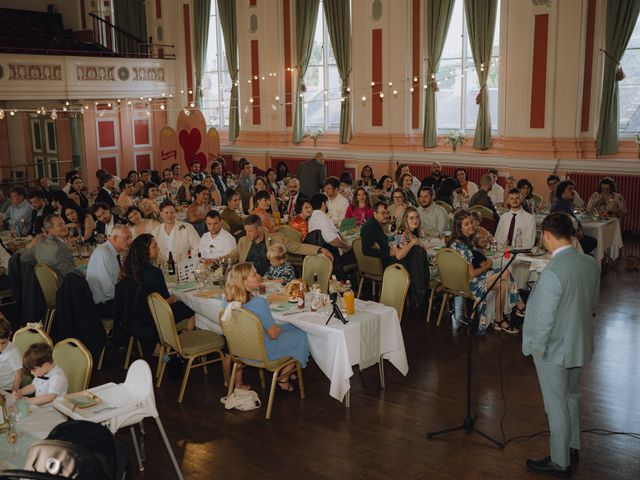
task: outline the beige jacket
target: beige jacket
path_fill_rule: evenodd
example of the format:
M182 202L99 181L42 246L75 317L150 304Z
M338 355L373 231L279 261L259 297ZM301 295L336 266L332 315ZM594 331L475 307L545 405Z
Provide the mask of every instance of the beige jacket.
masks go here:
M306 256L307 255L315 255L319 253L321 249L318 246L314 245L300 243L289 239L278 233L272 234L264 230L264 239L267 249L273 244L282 244L286 249L288 253ZM237 247L230 252L229 256L236 261L242 263L246 261L252 242L247 236L239 238Z

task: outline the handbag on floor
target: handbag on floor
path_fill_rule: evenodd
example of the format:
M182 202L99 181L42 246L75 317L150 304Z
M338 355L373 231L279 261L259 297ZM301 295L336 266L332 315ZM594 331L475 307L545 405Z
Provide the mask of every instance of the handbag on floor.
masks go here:
M235 389L231 395L223 397L219 400L225 405L225 410L234 409L242 411L247 411L259 408L262 405L258 395L255 391L251 390Z

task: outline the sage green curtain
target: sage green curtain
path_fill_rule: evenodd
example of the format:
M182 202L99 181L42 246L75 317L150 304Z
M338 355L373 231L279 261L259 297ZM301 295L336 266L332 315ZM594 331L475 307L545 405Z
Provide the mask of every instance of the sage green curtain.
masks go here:
M303 93L304 77L306 73L312 50L318 11L319 7L319 0L295 0L295 20L294 43L296 51L296 63L295 68L297 73L295 86L294 107L293 140L296 144L302 141L304 133L304 115L303 102L300 94Z
M199 108L203 107L203 79L206 60L207 47L209 30L209 24L211 5L211 0L193 0L194 43L194 50L196 78L196 101Z
M425 74L425 83L429 85L425 92L425 107L423 141L424 147L431 148L437 146L436 119L436 109L435 100L436 84L432 76L437 73L449 26L454 7L455 0L427 0L425 8L427 12L426 28L427 34L427 66Z
M114 24L120 29L132 36L143 42L147 42L146 16L145 9L144 0L117 0L113 3L114 15ZM137 43L132 41L116 33L114 50L121 54L137 54Z
M350 41L351 41L350 18L350 0L324 0L323 4L326 21L330 39L339 74L342 82L342 92L341 96L345 99L341 103L340 127L339 138L341 144L348 144L352 136L351 123L351 98L347 90L351 68Z
M619 98L618 81L615 76L620 61L624 53L633 31L640 11L640 0L607 0L605 35L604 71L599 124L597 136L597 150L600 155L616 154L619 150L618 142L619 120Z
M239 117L238 84L237 25L236 16L236 0L217 0L218 12L220 19L225 47L226 60L232 84L229 108L229 128L228 135L229 141L234 142L240 133Z
M473 147L484 151L491 146L491 124L489 100L489 95L487 87L487 82L491 60L498 4L497 0L465 0L465 9L471 50L480 86L480 90L476 101L479 102L479 106Z

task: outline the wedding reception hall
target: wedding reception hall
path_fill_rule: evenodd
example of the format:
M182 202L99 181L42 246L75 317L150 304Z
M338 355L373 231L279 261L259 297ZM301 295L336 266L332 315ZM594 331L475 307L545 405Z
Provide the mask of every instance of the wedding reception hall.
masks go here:
M209 479L215 476L253 478L533 479L542 477L625 480L640 477L640 390L634 368L640 356L640 1L627 0L0 0L0 479Z

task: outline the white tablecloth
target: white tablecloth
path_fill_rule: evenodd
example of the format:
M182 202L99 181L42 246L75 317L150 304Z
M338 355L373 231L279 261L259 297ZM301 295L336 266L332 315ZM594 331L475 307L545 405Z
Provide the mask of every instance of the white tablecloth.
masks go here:
M610 218L592 222L586 222L582 223L583 233L596 238L598 242L596 250L597 255L596 258L601 263L607 253L613 262L619 257L619 251L623 245L620 224L618 218Z
M345 325L334 319L328 325L324 325L329 315L324 313L305 312L293 315L286 315L274 312L274 317L278 323L289 322L307 333L310 352L314 360L323 372L330 380L330 395L342 402L350 387L350 378L353 374L352 366L360 362L360 328L357 322L350 322ZM378 303L356 300L356 311L364 311L377 314L380 318L380 354L388 360L405 376L408 372L408 365L400 323L396 310ZM196 296L195 292L184 292L174 291L177 297L196 312L196 326L222 334L219 322L219 313L222 308L222 297L204 298Z

